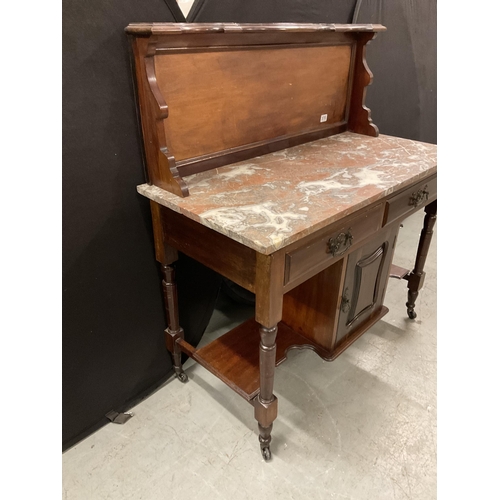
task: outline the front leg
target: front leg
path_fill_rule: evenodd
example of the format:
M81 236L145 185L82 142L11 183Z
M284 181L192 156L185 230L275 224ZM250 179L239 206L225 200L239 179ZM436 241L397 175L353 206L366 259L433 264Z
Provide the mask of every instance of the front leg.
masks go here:
M181 351L177 341L179 339L184 339L184 332L179 323L178 307L177 288L175 280L175 271L173 267L163 264L162 269L163 279L162 283L165 307L166 307L168 327L165 331L165 338L167 347L172 354L174 368L177 378L182 382L186 382L188 378L183 370L181 360Z
M270 255L257 254L256 285L255 295L256 299L255 318L260 326L259 364L260 370L260 393L252 400L255 410L255 417L259 425L259 441L263 458L267 461L271 459L270 443L273 423L277 416L278 401L273 392L276 357L276 349L277 325L282 317L284 262L285 264L284 253L279 251Z
M273 423L277 416L277 398L273 393L274 377L276 358L276 344L277 326L270 328L261 326L259 331L261 339L259 350L260 380L260 391L253 402L255 409L255 417L258 422L259 432L259 441L263 458L267 461L271 459L271 455L270 446Z
M414 269L408 277L408 300L406 304L407 308L407 312L410 319L415 319L417 315L414 310L416 300L418 296L419 292L423 285L425 277L424 267L433 234L433 230L437 217L437 199L425 207L425 215L423 228L421 232Z

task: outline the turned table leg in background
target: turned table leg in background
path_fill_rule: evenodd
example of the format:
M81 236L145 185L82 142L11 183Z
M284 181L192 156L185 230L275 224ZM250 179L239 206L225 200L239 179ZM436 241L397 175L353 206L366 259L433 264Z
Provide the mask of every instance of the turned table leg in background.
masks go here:
M162 265L163 280L162 281L164 301L167 314L168 327L165 331L165 336L167 347L173 356L173 363L175 372L178 379L182 382L187 382L187 376L183 370L181 360L181 351L177 341L179 339L184 339L184 332L179 323L177 288L175 281L175 272L174 268L168 265Z
M419 291L422 287L424 282L425 276L424 268L433 233L433 229L437 218L437 199L425 207L425 215L423 228L421 232L415 263L415 267L408 277L408 300L406 304L407 308L407 312L410 319L415 319L417 315L414 310Z

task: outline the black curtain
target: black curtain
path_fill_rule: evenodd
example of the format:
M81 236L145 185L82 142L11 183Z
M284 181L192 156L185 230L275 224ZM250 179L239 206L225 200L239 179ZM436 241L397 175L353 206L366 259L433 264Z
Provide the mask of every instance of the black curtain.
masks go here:
M174 21L173 10L161 0L142 2L110 0L103 2L96 0L79 1L69 0L63 4L63 334L63 419L62 438L63 450L106 422L105 414L111 410L121 411L171 375L171 359L165 348L163 334L166 323L162 301L159 271L154 256L151 220L148 201L135 192L135 186L144 182L142 151L136 113L128 44L124 30L130 22L153 21ZM219 286L218 275L182 256L178 266L179 290L182 314L181 320L189 339L196 345L211 315Z
M367 104L372 111L372 117L382 133L437 144L437 16L435 0L363 0L359 10L358 23L379 23L387 26L387 31L378 35L367 48L367 62L374 75L374 80L367 92Z
M188 22L230 22L253 23L288 22L323 23L350 23L354 12L356 0L254 0L250 1L240 0L195 0L187 18Z

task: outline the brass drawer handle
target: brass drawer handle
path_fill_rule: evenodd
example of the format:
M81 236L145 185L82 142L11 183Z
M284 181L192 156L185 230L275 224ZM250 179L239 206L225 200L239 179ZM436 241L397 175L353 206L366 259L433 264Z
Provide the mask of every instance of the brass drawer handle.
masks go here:
M330 238L327 243L328 247L328 251L334 256L341 255L347 251L352 244L353 240L353 237L351 233L351 227L345 233L343 232L339 233L335 238Z
M428 200L429 195L428 186L426 185L422 188L424 189L419 189L418 191L414 192L410 195L409 201L409 205L412 206L416 207L421 204L424 200Z
M340 306L341 310L344 314L349 312L351 307L350 303L350 299L348 297L348 288L346 288L343 293L341 300L341 304Z

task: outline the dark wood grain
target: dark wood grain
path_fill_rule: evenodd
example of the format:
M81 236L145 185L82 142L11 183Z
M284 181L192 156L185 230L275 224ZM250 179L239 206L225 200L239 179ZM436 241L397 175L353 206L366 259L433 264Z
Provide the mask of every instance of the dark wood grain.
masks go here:
M256 286L255 282L256 270L256 252L249 248L199 223L165 207L161 207L161 217L165 243L173 247L235 282L247 290L254 292Z
M150 205L152 220L156 260L162 264L169 265L178 260L178 253L176 249L166 244L161 220L161 205L151 200L150 201Z
M390 224L401 219L407 217L413 213L423 208L424 206L437 198L437 175L433 175L399 192L394 194L387 199L383 221L384 225ZM412 201L419 192L428 194L424 197L422 195L422 201L417 204L412 204Z
M149 182L180 196L188 196L187 186L176 169L175 160L168 150L162 122L168 115L168 107L158 89L154 64L154 58L156 46L154 42L141 38L131 39L133 54L133 66L135 70L135 86L139 105L141 126L143 138L146 167Z
M341 233L349 231L352 236L352 249L356 248L367 238L378 231L381 226L384 207L384 203L380 203L360 211L332 224L308 237L303 239L297 244L290 245L286 250L285 291L289 290L341 258L341 256L334 256L329 250L328 244L329 240L336 237Z
M353 74L353 80L349 110L348 130L358 133L375 137L379 134L378 127L372 122L370 109L365 104L366 87L372 83L373 76L367 65L366 58L366 44L374 37L374 33L361 33L357 40L354 59Z
M284 257L284 252L280 251L270 255L256 254L255 307L255 318L261 325L270 328L274 326L281 320L283 295Z
M178 303L177 286L175 278L175 271L173 267L166 265L162 265L162 272L163 277L162 284L165 310L167 315L167 320L168 326L164 333L167 347L172 354L174 368L177 378L183 382L187 382L187 377L182 368L181 352L178 341L184 339L184 331L179 322L179 314Z
M418 296L418 292L422 287L424 282L425 276L424 268L428 252L432 239L433 229L437 219L437 199L425 207L425 214L423 227L420 236L414 268L408 276L408 300L406 304L408 316L412 319L416 319L416 314L414 310L415 306L415 302Z
M334 264L328 267L300 285L296 287L284 295L283 304L283 322L302 335L328 351L333 351L338 320L341 295L344 279L347 259L343 258Z
M181 342L181 348L240 395L249 401L259 393L260 381L259 354L260 336L259 332L260 326L255 320L251 319L235 328L204 347L194 352L184 348ZM278 327L279 335L277 339L276 364L283 362L286 358L287 349L292 345L307 342L304 338L299 336L291 329L280 323Z
M356 262L354 269L354 281L351 300L351 304L347 320L347 325L351 325L355 321L363 314L374 306L375 302L379 299L380 289L383 285L382 280L382 275L384 264L387 258L389 244L393 242L385 241L368 255Z
M250 319L202 348L196 349L184 340L178 340L180 349L194 359L238 394L249 402L259 394L260 379L259 372L259 346L260 342L259 325L255 320ZM361 323L353 334L337 345L334 349L329 351L296 332L282 321L277 325L279 333L276 340L276 367L287 360L288 351L296 349L305 349L312 350L326 361L332 361L388 312L387 307L383 306L377 309Z
M273 23L271 24L259 23L150 23L131 23L126 28L127 33L139 36L143 36L186 33L191 34L206 33L215 34L213 33L276 32L281 34L284 32L290 33L341 32L369 32L386 31L385 27L379 24L345 24L323 23Z
M273 139L311 132L320 128L327 129L346 121L345 110L351 52L349 44L340 46L263 48L257 51L245 47L229 50L166 53L156 57L156 72L159 89L169 108L169 118L164 120L165 132L169 140L169 149L178 162L187 159ZM320 121L323 114L327 117L324 123ZM332 69L325 72L325 66Z
M356 329L351 332L348 336L344 336L342 340L337 341L334 349L331 355L323 358L327 361L332 361L341 354L374 325L390 311L386 306L380 306L380 307L373 309L369 316L357 325Z
M260 383L259 348L260 342L259 325L254 319L250 319L207 345L197 350L184 341L179 342L180 349L199 363L224 382L247 401L252 400L259 392ZM332 354L296 332L281 321L277 326L279 333L276 339L276 367L284 362L290 349L297 348L305 348L314 350L326 358Z
M379 310L383 303L396 240L399 229L399 224L393 224L369 240L362 246L354 251L348 256L345 277L341 292L343 299L341 300L335 346L341 345L345 338L356 332L359 325L364 323L375 311ZM344 308L342 301L348 302Z
M390 268L389 277L399 279L399 280L407 278L407 277L410 272L410 270L401 267L394 264L392 264Z
M257 397L253 402L255 409L255 416L258 423L259 433L259 441L263 457L266 461L271 459L270 443L272 439L271 434L274 420L277 416L277 399L273 392L276 355L277 345L276 347L277 325L269 328L260 325L259 332L260 336L259 355L259 393Z

